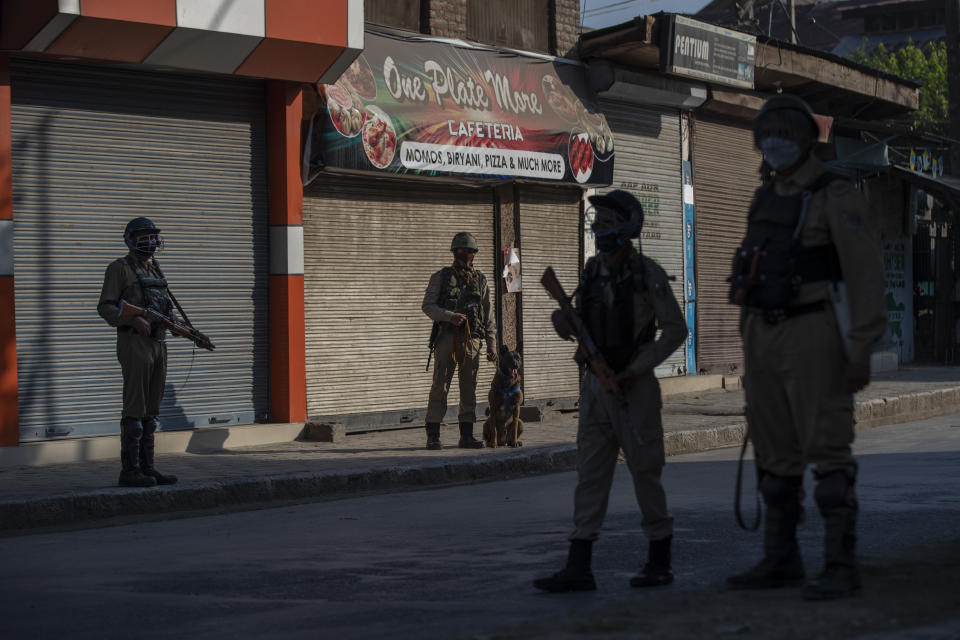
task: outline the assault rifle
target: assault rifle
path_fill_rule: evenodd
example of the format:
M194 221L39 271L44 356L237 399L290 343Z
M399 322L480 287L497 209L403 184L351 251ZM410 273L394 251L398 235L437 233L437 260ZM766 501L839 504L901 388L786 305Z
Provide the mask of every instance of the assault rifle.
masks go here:
M434 321L428 343L429 351L425 371L429 371L430 363L434 353L439 330L439 323Z
M142 308L120 299L119 310L119 317L141 316L151 321L161 322L174 334L188 339L194 342L196 346L212 351L215 347L211 340L205 335L189 325L176 321L161 313L148 307Z
M588 333L581 319L571 305L570 299L559 282L552 267L547 267L541 279L542 284L552 298L558 302L562 313L573 329L578 341L578 351L585 359L596 377L607 391L619 395L621 390L614 373Z

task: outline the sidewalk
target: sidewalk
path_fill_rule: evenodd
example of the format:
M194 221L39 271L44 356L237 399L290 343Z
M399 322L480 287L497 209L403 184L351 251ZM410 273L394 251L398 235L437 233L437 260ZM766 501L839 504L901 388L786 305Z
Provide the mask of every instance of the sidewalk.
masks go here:
M122 489L115 486L119 461L89 462L40 467L0 468L0 532L120 517L216 508L261 507L270 502L320 499L506 478L574 469L575 458L576 413L547 412L543 421L526 423L522 448L463 450L456 448L457 425L445 425L440 433L445 449L431 453L424 449L425 436L422 428L349 435L341 443L293 442L199 453L158 455L157 467L180 477L179 485L146 489ZM871 385L857 396L857 428L909 421L960 411L960 367L910 367L876 376ZM664 397L663 416L668 456L740 444L744 432L743 395L739 389L719 389Z

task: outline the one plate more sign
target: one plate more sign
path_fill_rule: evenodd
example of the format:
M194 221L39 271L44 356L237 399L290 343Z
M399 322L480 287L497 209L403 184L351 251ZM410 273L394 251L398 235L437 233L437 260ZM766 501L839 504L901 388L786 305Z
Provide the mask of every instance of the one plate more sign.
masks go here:
M756 40L754 36L719 27L677 15L668 15L660 59L662 71L670 74L698 79L721 84L750 89L754 87Z

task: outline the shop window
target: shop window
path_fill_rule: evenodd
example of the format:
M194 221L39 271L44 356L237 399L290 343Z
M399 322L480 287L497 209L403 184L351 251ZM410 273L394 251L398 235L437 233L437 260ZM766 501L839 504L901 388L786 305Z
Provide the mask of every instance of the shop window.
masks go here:
M931 27L935 25L936 21L936 12L931 9L927 9L917 12L917 16L918 26L923 27Z
M916 24L916 17L914 13L910 12L897 14L897 26L898 30L907 30L915 28Z
M392 0L364 0L365 21L374 24L419 32L421 28L421 0L406 0L402 1Z
M472 40L511 48L543 52L549 52L551 26L554 22L550 15L551 1L547 0L525 0L521 2L514 0L467 0L467 12L466 21L467 37Z
M864 17L864 31L867 33L875 33L881 31L881 25L880 16L868 16Z
M897 18L895 14L890 14L882 16L882 23L881 21L883 31L895 31L897 27Z

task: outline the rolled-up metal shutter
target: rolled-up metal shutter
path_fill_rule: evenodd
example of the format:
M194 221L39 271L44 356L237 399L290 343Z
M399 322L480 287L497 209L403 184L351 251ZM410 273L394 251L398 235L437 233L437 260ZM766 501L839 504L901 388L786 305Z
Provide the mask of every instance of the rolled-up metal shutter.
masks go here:
M164 430L266 419L269 408L268 280L269 272L263 83L191 77L16 59L12 65L12 103L15 283L20 427L22 440L118 432L122 385L115 349L116 334L95 312L107 264L127 253L122 235L126 222L137 216L149 216L161 228L168 247L157 256L174 292L195 325L215 341L216 352L195 351L188 341L169 336L169 374L160 416Z
M519 209L521 237L520 256L522 268L522 343L524 394L526 402L566 399L576 399L579 395L579 370L573 359L575 346L558 338L552 326L551 315L557 304L539 283L546 266L552 266L568 295L572 294L579 281L581 252L581 212L582 190L574 188L523 185L520 189Z
M600 105L614 135L615 155L613 185L598 192L605 193L614 189L625 189L641 200L645 215L644 226L641 240L643 253L663 267L669 276L675 277L670 286L682 309L684 267L681 147L679 113L675 111L651 109L625 103L605 100ZM682 345L655 370L658 376L673 376L686 374L686 345Z
M760 184L759 171L761 156L753 147L752 131L747 125L730 121L698 118L693 125L693 177L695 196L696 281L697 285L697 363L702 372L724 374L741 372L743 360L742 347L739 331L739 308L728 303L729 277L734 253L744 235L749 207L754 191Z
M425 370L431 322L420 309L430 275L453 261L449 246L455 233L466 230L476 237L480 248L474 263L488 278L492 306L496 279L494 248L494 203L491 189L408 181L386 181L323 174L307 187L304 204L307 407L310 419L338 416L350 431L423 420L433 373ZM478 404L484 405L494 369L483 357L477 384ZM455 419L459 393L455 376L448 399L448 419Z

